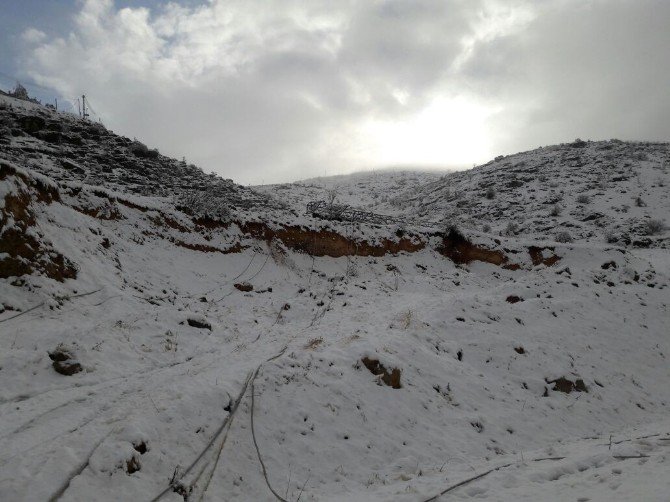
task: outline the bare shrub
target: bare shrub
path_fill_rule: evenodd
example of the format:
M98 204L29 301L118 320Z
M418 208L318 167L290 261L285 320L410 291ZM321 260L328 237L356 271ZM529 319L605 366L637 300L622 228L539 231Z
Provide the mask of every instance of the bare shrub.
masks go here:
M587 196L589 195L581 194L577 196L576 201L578 203L582 204L586 204L590 203L590 198Z
M562 210L561 206L560 206L557 204L555 204L551 210L550 213L550 215L554 217L558 217L561 214Z
M208 218L224 222L229 222L232 217L230 209L225 199L219 194L217 195L216 191L212 192L207 192L194 190L185 192L176 197L176 208L198 218Z
M488 188L485 195L487 199L491 200L491 199L495 198L496 194L495 188L491 187L489 188Z

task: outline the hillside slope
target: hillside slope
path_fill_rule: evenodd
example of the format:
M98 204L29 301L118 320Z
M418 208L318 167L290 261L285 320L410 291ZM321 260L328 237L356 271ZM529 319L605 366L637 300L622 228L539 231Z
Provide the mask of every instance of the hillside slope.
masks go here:
M670 247L670 233L660 225L670 223L670 191L668 187L670 172L670 143L638 143L617 141L584 142L578 140L573 143L547 147L497 159L472 170L448 174L440 180L402 193L378 210L402 209L420 219L426 217L501 235L531 235L535 238L614 243L639 247Z
M261 191L303 207L310 201L328 198L329 193L336 196L336 203L350 205L358 209L394 216L419 224L434 226L452 225L499 236L522 235L536 239L607 243L636 247L659 247L667 249L670 245L670 192L668 182L670 174L670 143L623 142L618 140L591 142L577 141L573 143L546 147L505 157L501 156L486 164L466 171L451 172L440 176L437 172L382 171L375 173L313 179L295 183L256 187Z
M447 493L462 498L584 500L664 500L668 492L670 373L667 327L670 256L665 248L610 245L599 240L564 243L538 240L534 235L506 236L419 228L327 222L304 215L302 208L193 170L165 174L168 185L158 185L151 169L178 169L178 162L158 156L153 164L119 146L119 138L106 132L70 151L14 124L41 112L58 126L93 128L63 116L14 104L0 109L11 133L0 149L0 364L0 490L6 500L377 500L424 501L467 479L478 478ZM200 181L204 198L182 198ZM208 185L228 190L213 198ZM133 163L120 175L116 161ZM62 166L75 161L81 172Z

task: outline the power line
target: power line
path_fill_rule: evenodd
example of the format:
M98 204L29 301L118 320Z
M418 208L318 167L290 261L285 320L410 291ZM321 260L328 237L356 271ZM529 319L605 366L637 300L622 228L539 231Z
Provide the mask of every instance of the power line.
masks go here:
M71 99L65 98L55 89L38 84L31 79L26 80L0 70L0 76L14 81L18 84L29 89L43 91L40 97L46 101L49 97L53 98L48 101L53 101L57 103L57 99L61 97L61 110L76 114L75 101L78 105L79 111L79 116L85 119L90 116L89 111L101 122L101 117L90 104L90 100L84 95ZM44 96L47 92L50 96ZM79 99L83 100L80 103Z

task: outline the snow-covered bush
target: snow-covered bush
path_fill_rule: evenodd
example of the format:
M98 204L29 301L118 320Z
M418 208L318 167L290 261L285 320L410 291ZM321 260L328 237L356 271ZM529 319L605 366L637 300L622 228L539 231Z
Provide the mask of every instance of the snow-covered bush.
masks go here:
M561 231L556 234L555 237L556 242L563 243L568 243L573 242L573 239L569 232L565 231Z
M556 217L560 215L562 211L562 207L557 204L556 205L555 204L550 212L550 214L551 216Z
M232 217L231 211L225 199L214 191L198 191L194 190L183 193L176 197L175 204L178 209L197 218L207 218L220 221L225 223L230 221Z
M611 229L605 232L605 241L610 244L612 244L618 242L619 238L615 231Z
M582 194L580 195L578 195L576 199L577 203L583 204L587 204L590 203L590 197L589 199L588 195Z
M508 236L515 235L516 235L519 229L517 224L515 222L511 221L507 224L507 225L504 231L504 234Z

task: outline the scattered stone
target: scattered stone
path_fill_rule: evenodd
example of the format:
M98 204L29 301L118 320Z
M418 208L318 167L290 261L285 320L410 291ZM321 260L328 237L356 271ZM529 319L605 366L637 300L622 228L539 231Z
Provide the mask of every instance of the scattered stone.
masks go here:
M62 375L69 376L73 375L82 371L82 366L75 358L73 354L60 343L53 352L48 352L49 357L53 361L52 365L55 371Z
M562 392L568 394L574 391L579 392L589 392L583 380L582 379L578 379L574 382L564 377L560 377L560 378L552 380L547 380L547 384L555 384L552 390Z
M240 291L244 292L248 292L253 291L253 286L250 284L245 282L243 283L236 283L235 282L234 287Z
M133 448L142 455L143 455L148 451L148 447L146 442L142 440L138 442L133 442Z
M402 386L400 381L401 377L401 370L397 368L393 368L390 373L378 360L365 357L361 360L368 370L373 374L381 377L381 381L388 386L390 386L395 389L400 389Z
M140 470L141 466L139 460L135 455L128 460L126 462L126 471L128 474L132 474Z
M211 331L212 327L210 323L204 319L200 318L188 318L187 321L188 325L199 329L207 329Z
M518 296L514 295L511 295L506 298L506 300L507 302L512 304L524 301L524 299Z

